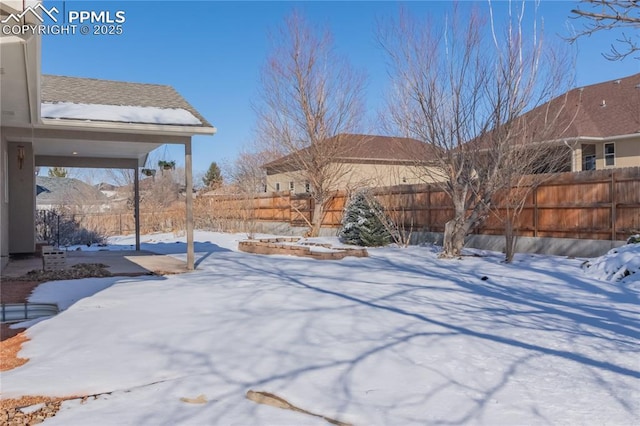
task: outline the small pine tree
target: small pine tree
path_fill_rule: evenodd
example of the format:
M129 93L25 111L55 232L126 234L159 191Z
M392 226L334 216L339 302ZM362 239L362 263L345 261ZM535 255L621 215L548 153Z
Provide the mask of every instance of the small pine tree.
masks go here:
M61 167L53 167L48 170L48 176L51 177L63 178L67 177L68 173L68 172L65 168Z
M363 246L381 246L389 244L392 237L388 229L382 221L386 219L381 205L376 199L369 195L367 191L358 191L350 200L346 207L342 223L342 228L339 235L341 242L347 244L351 244Z
M220 169L216 162L212 162L207 172L203 178L203 182L206 186L211 188L216 189L222 186L223 180L222 174Z

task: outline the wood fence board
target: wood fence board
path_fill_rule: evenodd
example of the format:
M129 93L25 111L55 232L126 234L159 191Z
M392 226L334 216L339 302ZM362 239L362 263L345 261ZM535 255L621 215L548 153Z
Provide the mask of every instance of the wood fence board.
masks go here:
M519 219L520 235L532 235L553 237L607 239L614 237L622 241L632 233L640 232L640 168L602 170L591 172L561 174L530 192ZM198 197L194 201L194 214L196 222L207 225L218 224L225 220L239 222L255 219L261 221L282 221L305 227L312 217L313 201L309 194L293 194L282 192L261 194L251 196L227 195ZM391 217L407 229L437 231L443 231L445 223L453 217L453 206L447 194L435 185L404 185L387 188L376 188L374 192ZM134 218L131 212L74 215L79 226L108 235L133 233L135 228ZM181 206L167 211L141 211L141 229L143 233L155 231L170 231L184 226L185 208ZM348 197L346 192L338 192L327 204L322 224L332 227L339 226ZM491 213L478 232L494 234L501 233L503 221ZM504 203L509 197L504 193L500 197ZM504 214L504 208L496 208L497 213Z
M617 203L626 204L630 204L639 203L640 185L640 180L630 181L631 180L619 181L617 180L615 189L616 193L615 197Z

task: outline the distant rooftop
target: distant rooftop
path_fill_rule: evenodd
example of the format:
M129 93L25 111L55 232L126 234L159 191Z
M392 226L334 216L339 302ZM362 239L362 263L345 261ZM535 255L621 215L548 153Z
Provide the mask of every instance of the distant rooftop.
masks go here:
M99 204L107 201L107 197L97 188L74 178L36 176L36 205L69 205L92 204Z
M339 134L320 143L336 144L330 149L334 155L333 160L337 162L364 163L409 164L413 164L417 162L426 162L430 161L428 145L418 140L409 138L374 135L354 134ZM290 154L264 165L264 167L273 172L290 170L290 164L294 158L294 154Z

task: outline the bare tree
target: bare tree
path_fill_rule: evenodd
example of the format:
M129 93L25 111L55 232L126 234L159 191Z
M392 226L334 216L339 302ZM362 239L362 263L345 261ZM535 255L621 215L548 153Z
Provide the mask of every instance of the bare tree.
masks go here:
M262 87L260 103L256 106L258 134L272 147L269 151L282 152L287 154L285 171L300 173L310 184L314 204L313 221L310 234L316 236L319 232L326 204L348 165L334 162L344 148L340 133L352 133L359 127L363 112L362 100L364 77L353 70L344 58L339 57L334 50L331 35L328 30L321 30L312 26L297 12L287 17L284 25L274 38L274 48L262 73Z
M602 30L623 29L630 29L630 34L623 31L616 41L622 48L612 44L609 53L603 53L604 57L610 60L621 60L634 53L640 51L640 38L638 30L640 29L640 3L636 0L581 0L576 8L571 11L573 18L585 21L582 30L568 40L573 43L579 38L591 35Z
M250 152L245 150L240 152L234 163L232 169L229 171L231 183L237 187L239 192L250 194L265 192L266 178L266 173L262 165L274 160L278 157L268 151L262 151Z
M522 114L567 91L570 73L566 57L543 43L535 18L531 36L524 35L525 1L518 7L509 4L504 32L499 32L491 3L486 16L477 7L464 14L456 5L443 24L420 22L403 14L398 21L381 27L379 39L389 58L394 91L388 104L388 116L393 127L405 135L423 141L436 167L425 167L425 173L451 197L455 216L446 223L442 257L459 256L466 236L483 222L489 213L495 195L510 184L511 176L505 173L505 164L516 161L518 149L535 141L544 141L550 129L555 128L559 110L537 117L535 133L528 132L530 119Z
M131 169L106 169L105 173L105 177L110 181L117 186L133 186L134 179L134 175L135 171Z
M535 145L534 149L529 146L517 146L508 152L502 170L505 186L495 195L490 207L493 217L502 223L505 240L505 262L511 263L515 255L518 236L521 226L520 220L524 209L530 205L532 201L531 197L536 188L555 177L557 173L567 171L571 161L571 151L566 147L543 143Z
M262 166L266 163L274 160L277 157L268 151L253 152L243 151L238 156L230 173L232 184L239 199L240 220L243 222L248 238L254 238L257 227L257 205L256 201L260 193L265 193L264 189L266 184L266 173Z

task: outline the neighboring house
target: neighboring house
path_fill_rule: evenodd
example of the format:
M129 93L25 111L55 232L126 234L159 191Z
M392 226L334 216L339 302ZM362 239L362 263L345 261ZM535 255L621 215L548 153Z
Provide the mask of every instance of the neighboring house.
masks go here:
M552 116L562 108L554 128L541 142L553 142L570 150L570 171L579 171L640 166L640 73L630 76L574 89L559 97L525 114L524 116L544 113Z
M115 185L103 182L94 186L103 194L108 198L116 197L118 194L117 188Z
M335 189L348 189L362 187L381 187L405 184L425 183L432 182L433 173L426 173L425 168L430 167L429 146L415 139L373 135L349 134L341 134L330 138L325 142L335 145L332 161L328 166L334 174ZM306 154L306 149L277 159L263 166L266 171L266 179L265 192L289 191L293 193L305 193L313 190L304 170L300 170L298 158Z
M17 36L4 29L17 24L12 20L8 23L0 24L0 74L1 110L0 133L0 266L4 267L10 254L35 253L36 167L69 167L135 169L135 210L139 207L138 170L143 167L150 152L164 144L179 144L184 146L185 158L185 180L188 186L192 186L192 136L197 135L213 135L216 129L171 87L163 85L134 83L71 77L41 75L41 36L27 31ZM33 13L26 13L26 1L2 1L0 5L0 22L12 15L21 21L21 29L40 22ZM186 206L187 267L192 269L194 264L192 205L191 191L187 191ZM140 247L139 221L136 230L136 250Z
M74 178L50 177L37 176L36 179L36 210L60 210L64 209L76 213L98 213L110 210L109 199L99 189Z

